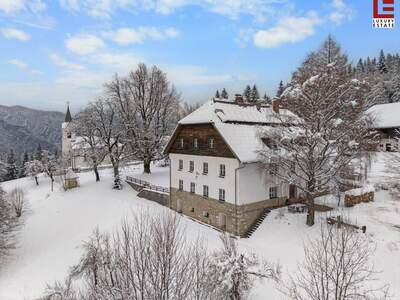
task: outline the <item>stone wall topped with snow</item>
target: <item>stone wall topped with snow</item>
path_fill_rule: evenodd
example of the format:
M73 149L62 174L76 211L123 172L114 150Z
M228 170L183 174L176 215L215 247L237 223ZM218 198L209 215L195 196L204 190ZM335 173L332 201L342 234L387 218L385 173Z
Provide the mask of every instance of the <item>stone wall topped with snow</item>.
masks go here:
M363 187L355 189L350 190L346 192L345 193L345 206L347 207L351 207L357 204L362 203L370 202L374 200L374 194L375 190L373 186L368 185Z

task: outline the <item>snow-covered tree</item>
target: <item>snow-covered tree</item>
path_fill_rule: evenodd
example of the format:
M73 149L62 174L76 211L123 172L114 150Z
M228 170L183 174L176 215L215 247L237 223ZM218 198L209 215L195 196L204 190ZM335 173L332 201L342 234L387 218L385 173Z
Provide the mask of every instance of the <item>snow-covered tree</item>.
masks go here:
M24 167L25 171L25 175L30 176L30 177L35 179L36 185L39 185L38 176L44 169L44 167L41 161L36 160L32 160L25 163Z
M13 149L12 148L8 154L6 163L6 171L5 180L12 180L18 178L19 171L16 163L16 160Z
M115 103L112 99L100 98L89 104L86 109L91 114L92 124L96 126L96 129L94 133L93 142L94 147L100 146L104 148L100 151L95 150L91 153L95 156L92 162L94 161L98 162L101 157L104 149L113 167L114 180L120 181L119 170L121 164L126 157L125 151L126 139L126 130L122 120L118 113L118 110Z
M260 154L264 156L266 168L270 169L272 164L277 164L275 175L289 184L295 185L301 191L308 207L307 224L311 226L314 224L314 199L318 194L331 188L333 183L340 175L341 170L347 166L353 158L358 157L367 140L369 118L364 114L365 104L363 100L364 90L364 83L351 78L346 71L347 67L342 60L337 65L336 61L332 61L323 68L319 63L326 54L325 43L320 52L315 52L311 54L318 65L306 67L304 63L301 67L301 74L297 73L295 77L281 97L284 107L298 116L292 116L285 114L276 114L276 118L282 122L282 126L274 127L264 131L262 135L266 143L265 149ZM337 52L335 57L341 59L344 57Z
M386 63L386 59L383 49L382 51L381 49L377 67L379 73L384 74L388 72L387 66Z
M129 147L129 151L131 156L143 161L144 169L144 173L151 173L150 164L155 159L162 156L162 151L166 141L167 137L172 131L176 124L180 96L173 85L168 81L167 76L163 71L156 66L149 68L144 64L139 64L138 68L130 73L126 78L115 77L110 83L106 85L108 98L114 103L123 123L126 136L126 142Z
M225 88L223 88L221 94L221 98L224 99L228 99L229 97L229 96Z
M248 84L243 92L243 98L246 102L250 102L251 100L251 89L250 85L249 86Z
M61 164L59 160L47 150L43 150L42 153L42 160L41 162L43 166L43 172L49 177L51 184L51 190L53 193L54 187L55 175L57 171L59 171L61 167Z
M178 119L178 120L183 118L193 112L199 108L202 104L197 102L196 103L192 103L182 102L180 106L179 114Z
M4 262L5 258L9 253L11 249L15 248L16 243L18 230L21 224L21 220L17 217L11 203L8 200L4 191L0 185L0 265Z
M257 280L262 279L266 279L279 280L280 272L280 267L266 262L262 262L255 254L243 252L239 251L235 240L227 235L221 235L221 240L223 244L220 250L214 252L211 259L210 276L209 280L215 291L215 299L228 300L241 300L248 299L249 292Z
M76 119L74 123L74 129L76 133L80 138L78 142L79 148L81 152L80 154L84 156L95 174L96 181L100 181L100 176L98 171L98 167L104 160L108 152L101 138L101 132L100 128L101 122L99 124L96 112L93 105L90 105L85 108L78 114Z
M305 261L299 267L297 272L294 276L290 276L291 280L289 287L285 292L291 299L299 300L308 299L335 300L358 299L389 299L388 294L388 286L379 286L376 282L374 269L371 260L374 250L374 245L367 235L359 233L352 228L341 227L326 225L322 225L319 237L304 244Z
M21 165L19 169L19 176L17 177L21 178L25 176L26 176L25 166L26 162L30 161L29 160L29 156L27 152L24 152L22 159L22 161Z
M250 97L249 101L252 103L254 103L258 101L260 97L259 94L258 90L256 86L257 85L253 85L253 86L251 90Z
M280 98L279 97L281 96L285 89L284 86L283 81L281 80L278 87L276 95L276 97Z

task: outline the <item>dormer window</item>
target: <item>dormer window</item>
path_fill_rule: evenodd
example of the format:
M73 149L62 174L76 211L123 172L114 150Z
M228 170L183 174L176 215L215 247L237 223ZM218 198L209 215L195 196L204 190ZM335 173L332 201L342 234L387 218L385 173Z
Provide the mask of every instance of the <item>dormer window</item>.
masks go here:
M198 139L196 138L194 138L193 143L193 147L196 149L198 149Z
M180 138L179 143L180 148L183 149L184 147L184 139L182 138Z
M215 139L211 138L209 140L209 147L210 149L214 149L214 140Z

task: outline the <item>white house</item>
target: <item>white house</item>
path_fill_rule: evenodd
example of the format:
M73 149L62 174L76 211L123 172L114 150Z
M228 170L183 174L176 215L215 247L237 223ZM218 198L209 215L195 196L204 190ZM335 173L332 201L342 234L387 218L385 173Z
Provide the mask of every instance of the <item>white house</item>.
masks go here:
M288 199L297 197L296 188L283 182L273 175L273 165L270 170L262 163L258 153L265 145L259 135L261 127L281 125L281 118L277 118L277 113L281 116L294 114L284 109L280 109L277 101L272 107L268 105L251 105L237 102L213 100L206 103L197 110L180 121L164 151L170 155L170 207L175 210L206 223L240 236L244 235L257 222L258 218L264 214L266 209L285 204Z
M381 104L375 105L368 109L367 112L374 120L373 129L379 132L379 141L378 145L377 150L384 151L399 151L400 149L399 136L400 138L400 103L388 103L386 104Z

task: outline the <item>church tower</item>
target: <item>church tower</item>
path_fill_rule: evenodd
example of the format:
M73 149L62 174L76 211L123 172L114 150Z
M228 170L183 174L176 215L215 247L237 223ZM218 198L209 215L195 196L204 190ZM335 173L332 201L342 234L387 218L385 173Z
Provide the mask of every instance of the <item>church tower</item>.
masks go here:
M73 134L72 129L73 131L72 119L69 107L69 104L68 104L64 122L62 124L62 156L63 160L67 166L71 166L72 160L72 142Z

